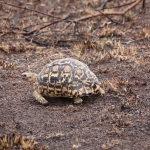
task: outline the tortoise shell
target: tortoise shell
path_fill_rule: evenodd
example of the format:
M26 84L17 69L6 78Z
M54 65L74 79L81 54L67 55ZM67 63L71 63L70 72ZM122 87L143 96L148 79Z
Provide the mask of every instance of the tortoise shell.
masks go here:
M37 77L36 81L34 85L34 89L39 93L44 96L53 97L67 97L72 98L77 97L88 96L92 94L96 94L100 92L99 91L100 84L95 74L91 71L87 65L80 61L70 58L66 58L64 59L58 59L51 63L46 65L43 69L37 76Z

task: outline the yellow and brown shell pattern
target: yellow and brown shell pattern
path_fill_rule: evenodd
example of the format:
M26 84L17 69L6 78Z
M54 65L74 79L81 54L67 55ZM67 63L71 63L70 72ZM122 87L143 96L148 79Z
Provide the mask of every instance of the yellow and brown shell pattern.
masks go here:
M92 94L96 94L100 92L99 91L100 84L95 74L91 71L87 65L77 60L70 58L67 58L63 59L58 59L51 63L46 65L40 73L38 74L36 83L35 84L34 89L36 90L44 96L53 97L67 97L72 98L77 97L88 96Z

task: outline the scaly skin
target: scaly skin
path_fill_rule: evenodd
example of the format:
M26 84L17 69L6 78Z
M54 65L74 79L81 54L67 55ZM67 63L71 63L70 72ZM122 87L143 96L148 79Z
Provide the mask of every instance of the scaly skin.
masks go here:
M33 94L34 98L40 103L44 105L48 104L48 102L41 94L36 91L34 91Z
M82 101L82 98L78 97L76 98L74 98L74 103L77 104L82 103L83 99Z

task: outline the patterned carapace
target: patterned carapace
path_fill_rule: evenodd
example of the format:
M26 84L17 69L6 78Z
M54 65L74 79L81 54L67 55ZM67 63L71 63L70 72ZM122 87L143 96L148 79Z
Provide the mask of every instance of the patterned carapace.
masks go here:
M51 63L46 65L41 72L37 75L37 79L35 83L34 88L39 93L44 96L53 97L71 97L69 98L77 97L88 96L92 94L96 94L99 93L100 84L95 74L91 71L87 65L77 60L71 58L68 58L64 59L58 59L55 61Z

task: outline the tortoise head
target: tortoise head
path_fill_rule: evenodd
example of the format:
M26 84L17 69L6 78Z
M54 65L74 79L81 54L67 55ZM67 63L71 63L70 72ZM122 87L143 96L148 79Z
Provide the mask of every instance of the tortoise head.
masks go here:
M36 73L28 72L23 72L25 73L21 73L23 74L21 75L23 80L34 83L35 81L36 83L37 74Z

